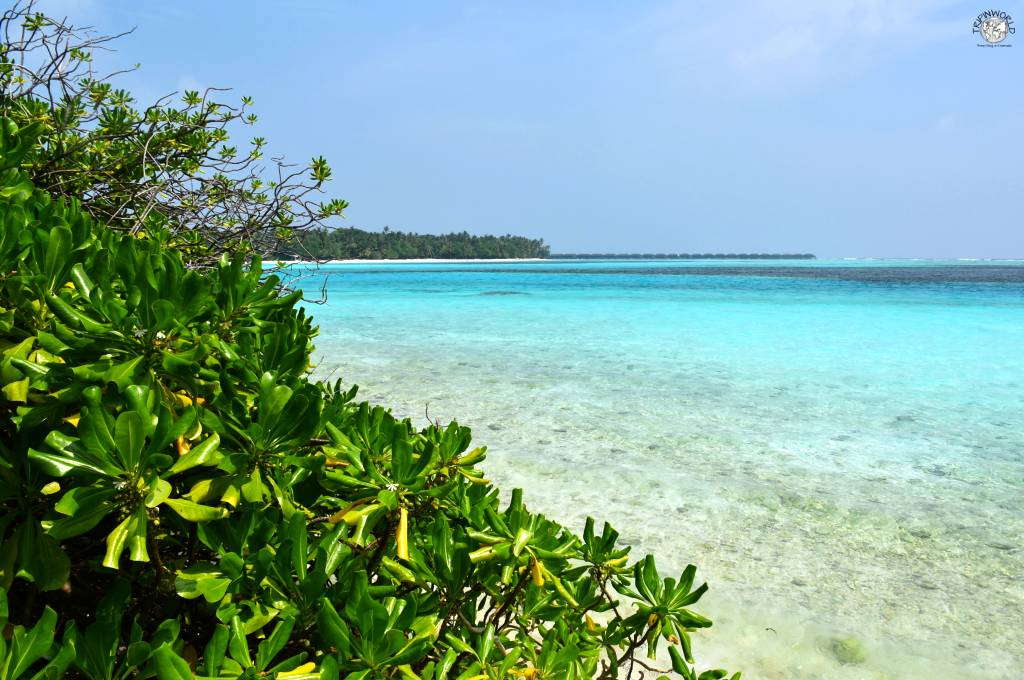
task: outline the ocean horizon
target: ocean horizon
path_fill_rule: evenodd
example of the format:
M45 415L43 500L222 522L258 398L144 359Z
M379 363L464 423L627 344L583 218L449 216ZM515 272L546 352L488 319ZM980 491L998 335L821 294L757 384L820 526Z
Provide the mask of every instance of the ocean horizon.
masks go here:
M614 524L636 555L652 551L667 574L693 562L711 589L700 604L716 625L694 639L699 657L758 678L932 678L937 672L967 678L1012 678L1024 664L1024 517L1020 510L1024 481L1024 262L966 259L956 260L567 260L294 265L301 288L326 292L326 304L308 306L318 326L316 377L361 385L360 395L420 424L454 419L473 428L475 443L490 449L483 469L502 490L525 487L527 505L579 530L588 515Z

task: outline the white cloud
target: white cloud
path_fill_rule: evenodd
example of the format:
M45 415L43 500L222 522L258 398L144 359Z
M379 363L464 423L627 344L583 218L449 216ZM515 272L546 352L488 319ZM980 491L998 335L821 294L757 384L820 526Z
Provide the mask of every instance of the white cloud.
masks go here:
M951 14L952 0L756 0L752 2L730 2L698 10L692 3L671 2L662 5L642 22L641 30L649 33L651 48L664 59L685 63L716 73L740 77L749 85L769 86L839 74L882 60L889 54L956 37L970 30L962 11Z
M749 69L802 60L818 55L822 48L822 41L815 31L807 26L788 26L746 48L737 49L732 54L732 63L740 69Z

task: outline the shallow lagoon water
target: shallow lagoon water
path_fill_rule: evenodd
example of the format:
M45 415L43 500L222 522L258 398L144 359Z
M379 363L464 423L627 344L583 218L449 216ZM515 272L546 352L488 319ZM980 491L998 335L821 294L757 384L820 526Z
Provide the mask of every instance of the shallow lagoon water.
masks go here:
M1024 664L1024 263L1020 263L579 261L504 264L330 265L308 274L301 285L312 292L326 282L328 304L311 308L319 326L317 375L359 384L362 396L423 424L426 416L468 424L490 453L483 469L501 488L526 487L528 505L579 529L588 514L612 522L638 553L652 551L666 573L695 562L711 588L699 607L716 622L694 642L700 658L760 678L849 678L1019 677ZM853 636L867 653L861 663L842 663L836 640Z

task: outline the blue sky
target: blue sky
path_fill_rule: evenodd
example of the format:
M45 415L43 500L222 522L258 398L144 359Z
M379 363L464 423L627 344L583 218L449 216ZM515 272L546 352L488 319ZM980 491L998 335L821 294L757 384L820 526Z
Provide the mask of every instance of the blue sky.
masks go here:
M1024 2L996 3L1020 20L1013 47L985 49L971 32L972 19L988 4L923 0L822 0L723 2L373 2L296 0L292 2L131 2L116 0L50 1L45 8L108 33L138 26L107 61L142 66L122 81L144 101L185 87L227 86L256 100L258 132L271 140L271 151L301 162L323 153L334 168L333 192L351 202L345 224L363 228L520 234L544 238L556 252L812 252L825 257L1024 257Z

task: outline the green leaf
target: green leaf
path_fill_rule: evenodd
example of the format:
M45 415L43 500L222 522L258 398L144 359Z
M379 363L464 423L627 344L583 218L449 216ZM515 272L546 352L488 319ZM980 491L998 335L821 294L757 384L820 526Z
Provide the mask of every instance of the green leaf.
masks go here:
M59 645L59 650L55 656L46 665L30 678L30 680L58 680L65 676L66 671L76 657L76 649L72 641L66 639L63 645Z
M373 669L368 669L366 670L356 671L347 674L344 680L367 680L372 677Z
M339 671L337 662L334 656L325 655L320 664L320 671L319 680L339 680Z
M22 526L20 530L20 541L18 558L20 567L18 575L32 581L38 589L45 591L59 589L66 583L70 570L70 560L53 537L42 533L34 521Z
M100 490L95 490L101 493L89 495L96 501L85 507L75 509L72 516L56 520L46 533L59 541L88 532L93 528L105 517L114 510L114 506L102 498L110 499L113 495L114 491ZM77 491L81 489L93 491L86 487L80 487L71 491ZM65 512L60 507L64 499L57 506L58 511Z
M725 669L711 669L701 673L696 680L720 680L725 677L728 673Z
M87 299L91 296L91 292L93 287L93 283L85 271L82 263L77 263L70 269L70 276L71 280L75 285L77 291Z
M466 642L449 632L445 634L445 639L451 647L453 649L460 653L466 653L476 655L476 653Z
M177 574L175 581L176 592L185 599L195 599L201 596L211 603L216 602L222 599L231 583L231 579L224 576L223 572L210 563L201 563L188 567Z
M138 465L145 440L145 426L140 415L134 411L125 411L118 415L115 426L114 439L116 448L120 455L121 461L125 469L134 470Z
M174 325L174 321L176 310L173 304L170 300L160 299L153 302L150 307L154 318L154 322L150 330L168 330Z
M110 331L110 326L98 322L82 312L76 309L59 296L50 294L45 297L47 303L56 316L74 329L83 331L87 333L104 334Z
M115 442L107 421L107 416L99 399L99 391L93 387L83 390L83 396L92 398L93 402L86 408L82 409L82 415L78 430L81 441L87 452L98 460L102 460L113 454L115 447Z
M248 643L246 637L246 633L240 618L237 615L232 617L230 624L231 630L231 635L229 641L229 648L231 657L245 668L249 668L253 665L248 648Z
M125 662L128 667L138 667L147 661L152 654L152 650L150 644L144 641L138 641L128 645L125 655Z
M412 464L412 446L409 440L408 435L404 426L395 426L392 438L392 451L391 470L393 479L400 482L406 482L409 470Z
M150 489L145 499L144 503L147 508L153 508L158 506L164 502L169 496L173 488L170 483L160 478L154 478L150 485Z
M676 588L678 593L673 600L673 606L680 606L679 601L688 593L693 584L696 574L696 566L691 564L686 567L682 573Z
M126 518L109 533L106 540L107 548L102 565L112 569L118 569L120 557L126 546L130 533L131 535L133 517Z
M399 495L397 491L385 489L378 492L377 499L382 505L390 511L394 511L398 508L399 500Z
M223 625L217 625L204 650L203 659L206 676L217 676L223 663L228 643L229 633L227 626Z
M306 517L301 513L295 513L288 522L287 527L287 536L292 542L292 567L300 579L305 577L307 573L308 553L308 537L306 527Z
M520 528L515 538L512 548L512 554L517 557L520 555L523 549L532 537L532 532L525 528Z
M37 380L44 380L50 378L51 369L49 365L15 358L10 359L11 366L17 369L30 380L30 383Z
M185 660L173 651L170 643L165 643L153 652L155 671L159 680L193 680L194 676Z
M511 669L519 659L521 656L522 650L519 648L513 648L504 658L498 670L499 677L506 677Z
M104 375L104 380L109 383L114 383L120 392L124 393L128 387L135 382L134 377L137 370L143 361L144 357L140 356L129 361L118 364L116 364L106 371Z
M260 409L260 415L261 419L272 418L280 415L293 394L293 390L289 387L285 385L277 385L268 392L264 393L264 399ZM268 375L264 376L265 381L268 377L273 381L273 376Z
M229 512L226 508L201 505L179 498L169 498L164 503L169 506L184 519L194 522L205 522L224 518L228 516Z
M335 425L330 422L325 422L325 428L332 442L336 448L342 451L354 468L360 472L366 472L360 456L358 447L355 446L348 437L341 432Z
M278 622L270 636L258 645L256 660L256 668L261 671L266 669L274 658L284 647L287 643L289 639L295 623L294 618L288 617Z
M48 289L52 291L64 282L61 280L65 264L68 258L72 236L70 229L64 226L58 226L49 230L49 240L46 253L44 266L48 282Z
M647 601L653 603L655 599L655 596L648 578L648 574L653 571L655 580L657 576L652 555L647 555L644 560L638 562L634 565L633 574L634 585L636 586L641 596Z
M167 472L168 476L180 473L198 466L209 466L216 465L224 458L219 452L220 438L218 434L214 433L177 460Z
M674 599L671 605L673 608L686 607L697 602L708 589L707 584L703 584L688 595ZM685 594L685 591L680 591L681 594Z
M453 666L458 657L458 652L453 648L448 648L440 663L437 665L436 677L442 680L446 679L448 673Z
M73 473L89 473L104 476L111 476L105 468L80 458L44 452L29 448L28 457L39 465L42 470L54 477L61 477Z
M493 624L488 624L485 628L477 644L477 656L482 662L486 662L489 657L494 645L494 628Z
M443 513L437 513L435 517L432 533L432 544L435 560L441 565L443 565L445 574L451 574L453 567L453 562L454 542L449 522Z
M58 618L56 612L48 606L44 610L42 616L32 628L26 632L22 626L16 626L13 631L10 643L10 651L6 662L7 670L6 677L16 679L27 671L29 667L44 655L52 646L54 638L54 633Z
M129 529L130 533L128 539L131 560L141 562L149 561L146 542L148 522L148 518L145 507L139 507L133 514L131 523Z
M669 650L673 670L686 678L689 672L682 655L677 647L671 646Z
M345 657L349 656L353 641L349 629L329 600L325 598L322 602L320 611L317 617L317 628L319 633Z

